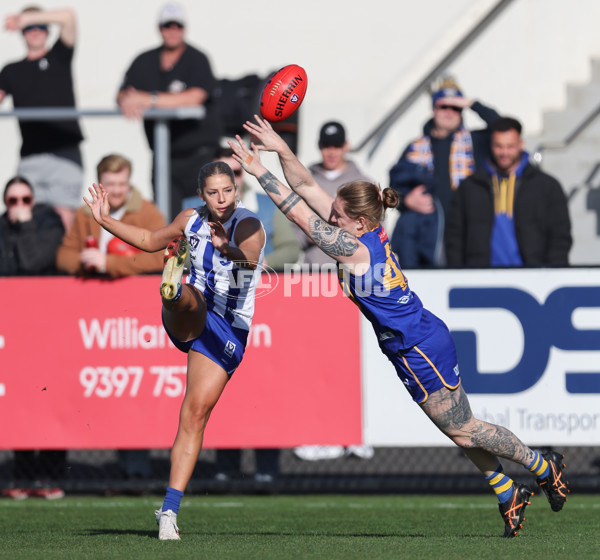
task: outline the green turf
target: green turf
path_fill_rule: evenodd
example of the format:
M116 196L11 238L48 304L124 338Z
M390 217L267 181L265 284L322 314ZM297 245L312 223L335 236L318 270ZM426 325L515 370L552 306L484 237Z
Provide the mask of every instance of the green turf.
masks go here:
M35 499L23 501L0 500L0 558L36 560L117 558L127 560L168 558L255 559L418 559L437 560L468 559L539 560L598 559L600 555L600 496L571 496L562 513L553 513L543 496L535 496L527 512L525 526L516 539L502 539L503 524L493 496L234 496L186 497L179 515L182 542L159 542L152 511L162 503L159 497L129 498L69 497L54 502Z

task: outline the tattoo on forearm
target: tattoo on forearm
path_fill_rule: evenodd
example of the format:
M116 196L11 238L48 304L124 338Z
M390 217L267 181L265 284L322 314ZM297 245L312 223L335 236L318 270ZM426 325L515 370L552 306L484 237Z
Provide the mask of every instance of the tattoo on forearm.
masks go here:
M333 226L315 215L313 215L309 220L308 226L311 238L319 247L329 255L333 257L342 256L351 256L358 250L358 242L354 236L348 232L340 228Z
M292 207L302 200L297 194L292 193L281 202L277 205L279 209L283 212L284 216L288 214Z
M293 189L294 190L295 190L300 187L304 184L306 183L304 182L306 181L302 180L300 181L292 187Z
M278 181L276 177L269 171L260 176L258 180L260 184L267 193L271 193L279 195L281 194L278 187Z

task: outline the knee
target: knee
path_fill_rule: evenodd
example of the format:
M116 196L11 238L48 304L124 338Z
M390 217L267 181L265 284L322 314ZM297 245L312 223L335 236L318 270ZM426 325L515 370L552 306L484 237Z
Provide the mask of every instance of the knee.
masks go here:
M194 401L185 403L182 411L181 420L181 428L191 432L203 432L204 429L214 406L200 399Z

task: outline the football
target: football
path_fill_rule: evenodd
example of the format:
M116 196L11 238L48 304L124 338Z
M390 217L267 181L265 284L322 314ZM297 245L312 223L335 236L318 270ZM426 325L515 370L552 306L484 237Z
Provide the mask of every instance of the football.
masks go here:
M307 89L307 75L305 70L301 67L293 63L282 68L273 74L264 86L260 99L260 112L262 117L267 120L273 122L284 120L291 116L300 106L305 96Z

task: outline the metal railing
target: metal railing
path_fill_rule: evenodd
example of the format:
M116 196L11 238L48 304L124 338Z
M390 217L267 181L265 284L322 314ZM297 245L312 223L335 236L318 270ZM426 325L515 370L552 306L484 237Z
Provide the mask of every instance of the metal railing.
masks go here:
M499 0L480 20L476 22L464 36L457 42L455 46L442 57L404 97L373 129L351 152L361 152L369 142L374 141L368 153L368 159L372 158L386 135L395 122L400 118L441 73L465 51L502 12L511 4L513 0Z
M565 149L589 127L596 119L600 114L600 103L576 125L571 132L567 134L562 141L544 142L538 145L534 152L532 157L534 162L539 165L543 159L543 152L546 150Z
M144 119L154 121L154 168L155 172L154 183L156 204L168 220L171 210L169 193L170 181L170 133L168 125L169 120L196 119L203 119L205 115L205 108L201 106L191 106L166 109L151 108L144 112ZM81 117L124 117L119 109L82 109L63 107L47 107L45 108L22 108L9 111L0 111L0 118L16 118L20 120L52 121L57 120L75 120Z

